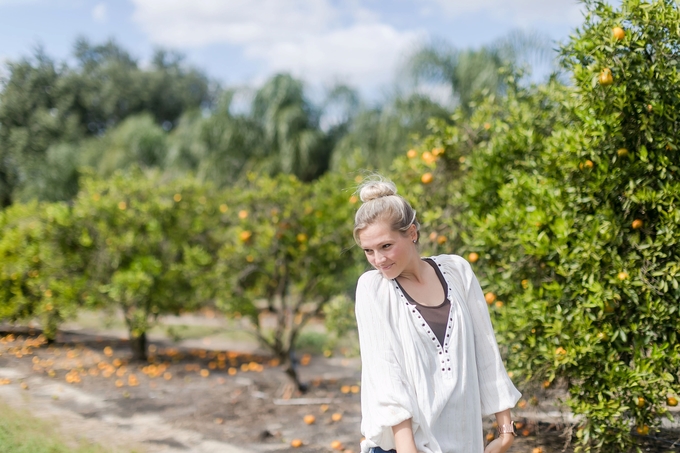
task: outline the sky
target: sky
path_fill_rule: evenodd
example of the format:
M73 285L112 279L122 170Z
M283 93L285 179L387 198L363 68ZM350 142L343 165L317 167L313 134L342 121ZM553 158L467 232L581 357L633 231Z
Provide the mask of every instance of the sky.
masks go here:
M542 33L555 46L566 39L582 21L581 5L574 0L139 0L0 0L0 62L29 57L39 45L55 60L62 61L71 57L74 44L78 37L86 37L93 45L113 39L143 64L157 48L176 50L185 55L187 61L224 86L241 85L257 86L274 73L288 72L316 86L328 86L341 82L357 88L364 94L376 91L392 83L406 56L419 46L432 40L444 41L459 48L479 47L518 29Z

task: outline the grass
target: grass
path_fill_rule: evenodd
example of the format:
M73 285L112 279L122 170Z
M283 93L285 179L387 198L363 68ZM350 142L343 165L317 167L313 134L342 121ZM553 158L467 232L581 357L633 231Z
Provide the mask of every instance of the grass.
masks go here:
M53 424L41 419L37 419L25 411L18 411L0 402L0 452L5 453L111 453L111 451L98 445L81 443L66 439L57 433Z

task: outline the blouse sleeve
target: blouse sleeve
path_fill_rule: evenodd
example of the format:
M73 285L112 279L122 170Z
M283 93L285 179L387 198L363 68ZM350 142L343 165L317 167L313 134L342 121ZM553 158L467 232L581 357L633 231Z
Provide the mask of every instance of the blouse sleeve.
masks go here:
M481 286L470 265L466 260L460 258L464 263L468 283L467 296L468 309L471 315L473 322L477 371L479 383L482 412L484 417L514 407L521 396L520 392L514 386L507 373L502 360L496 340L486 302Z
M362 416L361 429L362 433L370 443L388 450L394 448L393 426L413 417L416 409L414 394L407 383L395 349L398 349L396 327L390 324L389 296L380 292L387 287L378 283L382 277L369 271L360 278L357 286L355 311L358 327L362 367L361 378L361 402ZM414 433L417 428L417 422L414 418Z

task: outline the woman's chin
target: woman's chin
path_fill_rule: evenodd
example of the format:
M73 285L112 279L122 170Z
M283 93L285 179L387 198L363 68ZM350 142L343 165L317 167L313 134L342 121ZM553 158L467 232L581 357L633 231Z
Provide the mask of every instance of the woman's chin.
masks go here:
M391 279L395 278L399 275L395 273L395 269L393 265L385 269L381 268L378 269L382 275L386 278Z

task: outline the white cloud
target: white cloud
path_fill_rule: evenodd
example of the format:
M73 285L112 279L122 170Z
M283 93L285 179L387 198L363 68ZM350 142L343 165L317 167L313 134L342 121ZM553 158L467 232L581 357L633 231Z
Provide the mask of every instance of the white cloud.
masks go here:
M151 37L154 41L176 47L193 47L217 43L244 44L295 39L305 35L319 33L325 28L331 25L337 13L327 0L231 0L227 1L215 0L132 0L136 7L133 17Z
M373 85L385 82L394 72L395 66L405 49L420 36L416 32L400 33L390 26L382 24L358 24L350 27L336 30L314 36L295 42L283 42L275 43L271 46L252 46L248 52L255 57L260 57L267 61L272 70L290 70L301 78L311 73L315 79L326 80L342 78L344 82L354 85L366 83Z
M493 17L518 26L533 26L548 23L560 23L577 24L582 21L581 6L576 0L477 0L473 1L467 0L424 0L428 3L435 3L450 15L455 17L469 13L483 12Z
M267 73L274 71L287 71L313 82L327 82L341 78L345 82L357 85L373 85L385 82L393 73L394 66L405 49L422 34L415 31L400 31L389 25L380 22L377 14L354 0L340 5L327 0L205 0L198 2L194 0L132 0L136 7L134 18L156 43L166 46L184 48L199 47L211 44L227 44L241 47L246 57L263 62Z
M103 3L98 3L92 10L92 16L95 21L101 23L106 22L108 14L107 6Z

